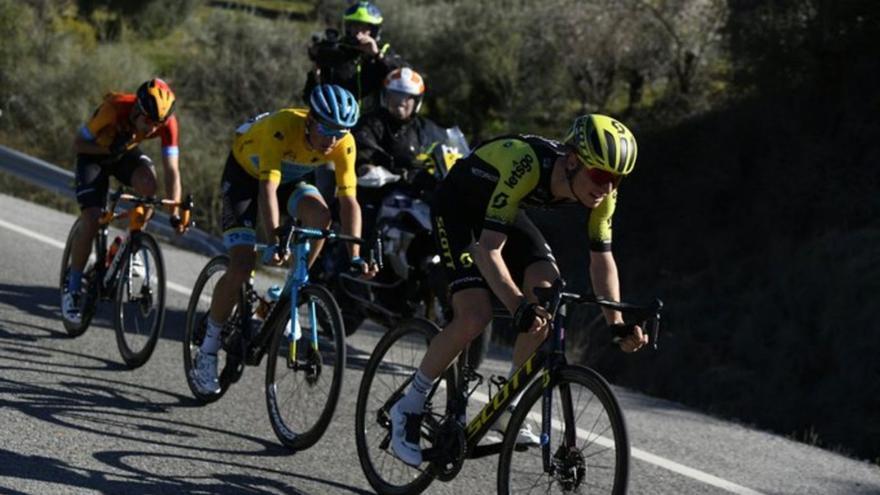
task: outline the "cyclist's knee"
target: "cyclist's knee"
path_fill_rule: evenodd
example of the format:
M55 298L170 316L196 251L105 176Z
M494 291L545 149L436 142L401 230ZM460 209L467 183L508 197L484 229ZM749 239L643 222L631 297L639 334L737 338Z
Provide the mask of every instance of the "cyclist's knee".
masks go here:
M548 260L542 260L533 263L527 267L524 274L523 289L526 297L533 302L535 298L533 290L537 287L550 287L555 280L559 278L560 274L556 264Z
M296 202L292 200L288 206L288 213L302 220L305 226L313 228L328 228L332 222L331 212L321 197L310 194L302 195Z
M145 196L155 196L157 189L157 179L152 167L142 166L137 168L132 178L133 186L138 194Z

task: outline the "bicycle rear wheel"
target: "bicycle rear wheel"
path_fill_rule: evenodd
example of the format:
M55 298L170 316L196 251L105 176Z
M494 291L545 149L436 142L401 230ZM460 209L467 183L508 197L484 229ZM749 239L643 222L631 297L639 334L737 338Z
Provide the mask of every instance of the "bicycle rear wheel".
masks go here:
M218 255L211 259L201 271L193 287L186 315L183 343L183 353L184 369L187 383L194 397L200 402L204 404L216 401L225 394L231 384L240 376L243 363L239 358L236 367L237 373L226 372L226 366L231 365L225 345L218 354L218 370L225 370L220 375L220 392L216 394L204 394L200 392L193 382L192 374L195 364L195 357L206 335L208 313L210 309L212 296L217 283L226 272L229 265L229 257L225 255ZM223 328L222 338L224 342L229 341L230 330L238 327L236 322L240 322L239 309L243 305L239 303L233 310L229 319Z
M165 278L164 261L158 244L152 236L144 232L134 234L123 256L116 285L114 323L117 345L125 364L132 369L140 367L148 361L154 350L163 328L165 311Z
M81 309L81 319L78 325L73 324L62 318L64 326L69 336L74 337L82 335L88 328L97 308L97 296L94 284L96 275L96 255L93 250L83 270L82 286L85 290L83 294L83 305ZM68 273L71 260L72 245L79 235L81 221L78 217L72 226L69 232L63 253L59 280L60 300L64 294L67 282Z
M371 354L363 375L359 390L355 413L356 423L355 432L358 455L363 470L371 486L380 494L401 494L418 493L427 488L434 478L426 462L417 468L407 465L393 455L390 443L391 433L390 408L403 395L413 375L418 368L432 338L439 333L438 327L429 321L422 319L411 319L402 322L383 336ZM448 379L434 390L425 405L424 439L426 426L437 423L437 419L444 416L451 385Z
M291 338L284 332L289 320L291 299L285 297L274 311L274 324L272 341L267 360L265 391L270 422L280 443L293 450L301 450L311 447L321 438L329 425L338 402L346 361L345 334L341 312L330 292L321 285L307 285L299 290L297 305L302 338L297 341L295 360L291 355ZM317 333L318 347L317 353L310 342L314 329Z
M552 387L551 424L549 443L550 465L546 470L542 458L542 447L516 447L517 433L527 419L541 428L544 384L540 377L525 393L513 414L506 432L499 461L497 486L499 494L516 493L538 489L542 493L569 493L624 494L627 489L630 448L622 411L607 382L594 371L584 367L567 366L552 374L547 386Z

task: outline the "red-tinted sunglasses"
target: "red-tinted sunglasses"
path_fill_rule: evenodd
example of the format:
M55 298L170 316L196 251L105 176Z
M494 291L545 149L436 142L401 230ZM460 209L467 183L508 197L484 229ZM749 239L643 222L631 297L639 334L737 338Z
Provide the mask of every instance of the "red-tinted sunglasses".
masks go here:
M616 189L623 177L623 176L595 167L587 167L586 170L592 181L598 186L604 186L610 183Z

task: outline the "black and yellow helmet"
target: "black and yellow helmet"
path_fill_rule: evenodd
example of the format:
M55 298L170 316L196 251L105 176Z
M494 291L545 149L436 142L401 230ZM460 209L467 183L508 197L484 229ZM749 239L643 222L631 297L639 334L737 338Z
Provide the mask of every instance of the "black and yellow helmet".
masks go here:
M366 24L371 26L371 34L374 38L378 39L380 32L381 25L383 21L382 13L377 6L367 1L358 1L346 9L343 16L343 29L346 30L346 26L351 22L356 22Z
M564 142L573 146L577 155L583 164L588 167L597 168L622 176L630 174L634 168L637 156L637 144L634 136L628 128L618 121L610 117L599 114L590 114L578 117L574 122L565 137Z

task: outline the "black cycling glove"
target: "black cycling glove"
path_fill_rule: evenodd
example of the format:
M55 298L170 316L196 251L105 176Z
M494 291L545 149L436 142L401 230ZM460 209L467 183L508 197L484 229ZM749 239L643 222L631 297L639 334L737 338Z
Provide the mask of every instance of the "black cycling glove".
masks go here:
M540 306L536 303L532 303L524 300L517 308L513 316L513 326L519 333L525 333L530 330L536 316L538 316L537 309Z

